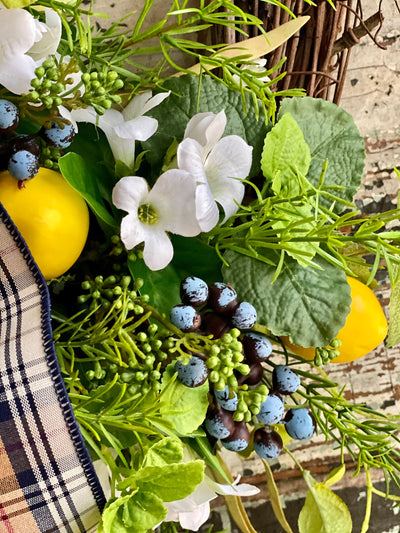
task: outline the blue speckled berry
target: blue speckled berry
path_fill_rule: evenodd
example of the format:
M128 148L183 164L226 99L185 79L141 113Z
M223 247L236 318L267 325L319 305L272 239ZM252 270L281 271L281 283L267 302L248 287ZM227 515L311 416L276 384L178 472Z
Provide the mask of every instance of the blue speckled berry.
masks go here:
M13 103L9 101L4 99L0 99L0 133L5 133L14 130L17 126L19 122L20 117L18 107Z
M293 439L302 440L311 438L314 433L316 425L315 420L311 412L306 408L299 408L295 409L290 409L287 413L284 420L285 428L287 432Z
M236 411L238 404L238 400L237 395L233 390L231 394L231 391L227 385L224 390L221 391L215 390L215 396L218 402L225 410L230 411Z
M39 161L38 157L27 150L19 150L12 155L9 160L8 165L8 171L15 179L20 180L29 180L35 177L39 170Z
M181 299L184 304L190 305L194 307L200 307L206 303L209 295L209 291L207 283L198 277L191 276L185 278L181 283L180 289L180 293Z
M55 122L51 122L51 126L49 129L43 128L41 132L42 137L50 144L60 149L64 149L70 146L74 138L75 134L74 126L70 123L65 123L63 120L62 124Z
M224 439L228 437L233 431L235 427L235 424L231 413L218 406L216 408L208 412L204 423L206 430L209 434L215 438L220 439Z
M201 321L201 317L199 313L192 306L180 304L175 306L171 309L170 318L171 322L183 332L191 332L196 330L200 327Z
M262 335L257 333L250 332L243 335L242 342L247 362L253 363L267 360L270 356L272 351L272 345L268 338Z
M245 422L236 422L234 430L228 438L221 440L222 445L227 449L231 451L238 452L242 451L247 448L250 440L250 434L247 426Z
M208 377L208 370L206 365L204 361L198 357L193 356L186 365L181 361L177 361L175 365L175 369L182 384L192 388L197 387L205 383Z
M297 391L299 387L300 383L300 379L296 372L289 367L284 365L279 365L274 368L272 375L274 389L282 394L291 394Z
M254 436L254 450L261 458L266 459L273 459L277 457L282 450L283 446L282 438L280 436L277 432L268 430L264 428L260 428L255 431Z
M226 314L233 312L237 305L237 294L235 290L229 285L221 282L216 282L209 286L209 304L217 313Z
M257 416L258 420L262 423L268 425L277 424L282 420L284 413L284 403L282 399L279 394L272 392L268 394L266 399L260 406L260 411Z
M242 330L245 329L251 329L255 324L257 320L257 313L253 305L248 302L243 301L236 308L231 318L232 326Z

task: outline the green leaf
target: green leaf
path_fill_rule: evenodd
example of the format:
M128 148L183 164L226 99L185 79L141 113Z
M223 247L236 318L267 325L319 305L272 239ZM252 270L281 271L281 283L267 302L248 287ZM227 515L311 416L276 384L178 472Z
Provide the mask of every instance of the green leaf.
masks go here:
M150 448L146 454L143 466L156 466L160 467L174 463L180 463L183 458L183 444L178 438L172 437L166 437L157 442Z
M126 496L120 497L107 506L103 512L101 519L101 533L126 533L126 529L125 525L122 520L123 506L133 497L132 493Z
M141 492L144 491L155 494L162 500L166 502L183 499L194 491L197 485L203 481L205 463L201 460L197 460L189 462L165 465L163 467L155 466L150 466L142 468L135 477L135 481Z
M260 168L260 160L264 138L269 128L266 124L261 102L259 104L259 119L255 114L253 98L251 94L245 93L242 98L241 92L229 90L225 85L207 75L201 77L193 75L186 75L170 78L163 84L163 88L172 91L169 97L158 106L147 113L158 120L158 129L156 134L142 144L145 150L149 150L147 157L152 166L160 170L162 165L164 156L174 139L180 142L183 138L187 123L191 117L200 112L212 112L217 113L224 109L227 117L227 126L223 136L235 134L243 138L249 145L253 146L253 163L250 176L257 174ZM243 109L243 97L247 107L247 115Z
M328 159L328 166L324 181L325 185L342 185L344 189L335 191L335 195L351 202L360 184L365 162L365 152L364 141L359 132L352 117L342 109L329 101L307 97L304 98L292 98L283 100L279 111L278 118L283 117L285 113L290 113L302 130L311 153L311 163L307 178L314 186L318 186L323 162ZM330 207L331 200L321 198L321 203L327 207ZM341 211L344 207L338 204L337 211Z
M70 152L59 159L59 163L60 171L73 188L79 192L85 199L95 214L104 222L117 229L118 225L111 214L106 208L96 180L96 176L85 159L81 156L73 152Z
M302 205L296 205L293 203L285 202L276 205L273 212L274 218L276 217L280 219L271 226L275 229L282 230L286 229L286 232L282 233L281 241L284 241L291 250L287 250L288 255L292 256L302 267L307 267L315 255L319 247L319 243L314 241L291 241L291 238L295 238L300 236L304 236L315 229L315 224L305 220L309 219L312 215L312 210L311 206L306 204Z
M261 161L261 169L265 177L267 182L271 183L273 191L278 195L288 199L299 195L303 189L300 175L306 175L309 168L311 159L309 147L305 141L302 131L297 123L289 113L285 113L278 122L266 136Z
M390 297L389 312L389 323L388 336L386 342L387 347L392 347L400 343L400 282L398 281L392 289ZM398 278L400 267L397 265L393 265L393 272L395 279Z
M207 380L202 386L193 388L187 387L177 380L168 387L163 396L163 404L160 409L160 413L168 420L173 423L176 430L181 436L188 436L201 425L204 420L208 406L208 396L209 384ZM171 363L164 372L162 380L162 389L164 390L171 380L175 373L174 367L175 363Z
M252 258L228 250L224 256L230 266L222 268L224 280L234 286L241 300L250 301L255 307L258 314L258 322L267 327L276 336L289 335L294 344L306 347L328 345L344 325L351 305L350 288L343 271L318 258L314 261L321 269L300 266L296 261L286 257L279 277L272 283L276 268Z
M317 483L308 491L305 504L300 513L298 521L299 533L351 533L352 529L352 521L350 513L345 503L333 492L322 483Z
M339 482L345 474L346 468L344 464L343 464L338 467L332 470L327 477L325 481L325 485L329 487L330 486Z
M160 498L155 494L144 491L138 491L130 497L124 504L122 508L122 522L126 528L123 532L130 533L144 533L150 530L162 521L166 517L168 510ZM110 533L117 533L117 531L111 530Z
M144 282L140 293L149 295L150 299L150 304L160 312L169 316L171 308L180 302L180 287L181 277L172 264L170 264L162 270L152 271L147 267L142 259L138 259L135 261L128 260L128 266L131 273L135 279L142 278Z
M176 235L170 235L174 250L174 255L172 263L181 278L182 279L188 276L197 276L210 284L222 280L221 269L222 263L214 248L194 238L187 238Z

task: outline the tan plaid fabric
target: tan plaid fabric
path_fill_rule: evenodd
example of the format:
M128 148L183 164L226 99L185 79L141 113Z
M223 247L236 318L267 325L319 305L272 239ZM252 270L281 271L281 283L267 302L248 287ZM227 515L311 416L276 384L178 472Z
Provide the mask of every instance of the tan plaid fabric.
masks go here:
M70 533L95 531L104 502L104 496L72 411L61 375L53 344L50 320L50 303L47 287L23 240L0 204L0 533L12 533L61 532Z

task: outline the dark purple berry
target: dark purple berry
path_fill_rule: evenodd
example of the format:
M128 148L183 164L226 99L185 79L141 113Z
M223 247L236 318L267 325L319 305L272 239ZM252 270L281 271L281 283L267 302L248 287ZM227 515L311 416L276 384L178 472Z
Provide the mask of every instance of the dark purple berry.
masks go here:
M10 150L11 154L15 153L21 150L25 150L29 152L38 157L40 156L40 148L38 143L34 137L22 134L14 138L10 143Z
M282 439L278 433L274 431L269 430L265 428L260 428L255 431L254 436L254 450L261 458L266 459L272 459L277 458L281 451L283 447L283 443Z
M250 441L250 434L247 426L245 422L235 422L235 427L233 431L230 436L225 439L221 440L222 445L227 449L231 451L238 452L242 451L247 448Z
M311 438L315 431L316 425L314 417L310 411L306 408L294 408L287 411L284 421L285 423L285 428L288 434L294 439L302 440Z
M13 103L9 101L4 99L0 99L0 133L6 133L11 131L15 129L19 122L20 117L18 107Z
M204 425L208 434L218 439L223 439L228 437L234 430L235 424L232 413L225 410L217 404L214 409L209 409L207 413Z
M216 339L220 338L231 329L228 321L222 316L215 313L207 313L203 316L202 323L202 329L205 335L212 335Z
M241 302L236 308L233 313L231 318L231 322L234 327L243 330L247 329L251 329L255 324L257 320L257 313L253 305L248 302Z
M184 304L193 306L194 307L200 307L205 304L208 300L209 291L207 283L201 279L196 277L190 276L192 277L186 277L181 283L180 289L180 293L181 299Z
M170 318L171 322L179 329L184 332L189 332L196 331L200 327L201 323L201 316L192 306L180 304L175 306L171 309Z
M250 363L260 362L267 360L271 354L272 350L272 346L270 341L264 336L253 332L249 332L244 335L242 339L242 342L246 359Z
M263 376L263 368L261 364L257 362L257 363L252 364L250 367L250 371L248 374L240 376L238 379L239 386L240 385L244 384L249 385L257 385L261 380Z
M182 384L188 387L193 388L200 386L206 382L208 378L208 370L206 365L204 361L198 357L194 356L189 359L188 364L185 364L181 361L177 361L175 365L175 369Z
M270 392L267 397L265 401L260 405L260 411L257 416L258 420L262 423L268 425L277 424L282 420L284 413L284 403L282 398L280 394L275 392Z
M21 150L16 152L10 157L8 165L8 171L15 179L20 180L29 180L35 177L39 170L39 160L37 156L26 150Z
M236 291L229 285L221 282L216 282L209 286L209 304L217 313L224 314L229 314L234 311L238 304Z
M59 116L60 122L51 122L50 128L42 128L41 135L45 140L49 144L54 146L60 149L64 149L70 146L74 138L75 134L74 126L69 122L64 122L66 121Z
M214 394L218 402L225 410L233 412L237 410L238 402L237 394L233 390L232 392L227 385L224 390L221 391L215 390Z
M289 367L284 365L279 365L274 368L272 375L273 385L274 389L284 395L289 394L296 392L299 387L300 383L300 379L296 372Z

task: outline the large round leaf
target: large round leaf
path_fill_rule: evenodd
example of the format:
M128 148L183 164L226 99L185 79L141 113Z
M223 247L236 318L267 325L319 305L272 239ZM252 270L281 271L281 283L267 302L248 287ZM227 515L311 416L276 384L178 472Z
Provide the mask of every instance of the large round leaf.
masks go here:
M326 346L333 340L345 323L351 305L350 288L343 271L320 259L314 259L322 269L309 267L305 268L298 264L293 258L287 257L279 277L272 283L276 268L250 257L228 250L224 256L230 267L223 266L223 279L233 286L241 299L251 302L258 312L258 322L266 326L276 336L289 335L294 344L306 347L315 346Z

